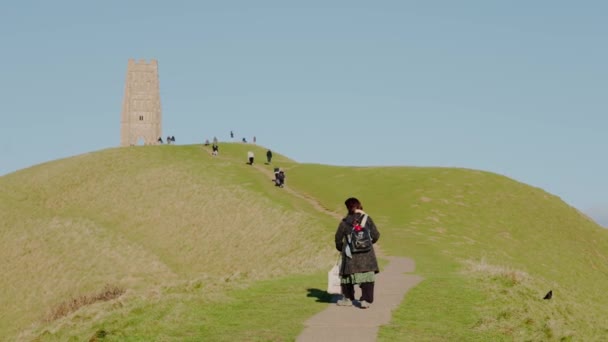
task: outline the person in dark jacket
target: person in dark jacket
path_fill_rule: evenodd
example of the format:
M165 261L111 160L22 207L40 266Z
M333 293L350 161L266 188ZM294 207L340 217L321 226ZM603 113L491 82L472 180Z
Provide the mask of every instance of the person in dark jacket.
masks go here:
M267 163L270 164L272 159L272 154L271 150L268 150L266 154L267 158Z
M286 178L284 171L280 169L277 174L276 177L277 180L276 181L277 184L276 185L282 188L283 186L284 188L285 180L285 176Z
M379 273L379 269L373 245L369 251L356 253L351 251L348 241L354 225L361 222L367 214L363 211L363 207L358 199L351 197L346 200L345 204L348 211L347 215L343 218L338 227L335 236L335 246L338 251L342 252L342 261L340 269L341 286L342 290L343 298L336 303L341 306L350 306L355 299L355 294L354 285L358 284L361 289L362 295L360 299L360 307L363 309L369 308L374 299L374 294L375 274ZM374 244L378 241L380 234L371 217L367 216L365 226L370 232L372 243Z

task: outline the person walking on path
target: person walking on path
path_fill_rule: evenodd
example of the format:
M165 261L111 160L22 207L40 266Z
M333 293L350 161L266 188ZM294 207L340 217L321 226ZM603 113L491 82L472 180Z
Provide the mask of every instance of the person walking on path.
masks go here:
M266 154L267 158L267 163L270 164L272 159L272 154L271 150L268 150Z
M275 181L275 186L282 187L280 188L284 187L285 181L286 176L283 170L279 168L275 168L275 178L274 183Z
M377 260L373 246L379 239L380 234L372 219L363 210L361 203L357 198L351 197L344 202L347 209L347 214L340 223L335 234L335 248L342 253L342 261L340 269L341 287L343 298L337 301L337 305L342 306L352 306L355 294L354 285L358 284L361 289L360 307L367 310L374 301L374 292L375 276L379 271ZM367 232L371 241L367 250L364 247L360 252L358 244L354 244L353 230Z
M254 161L254 153L251 151L250 150L247 154L248 159L248 163L249 165L253 165Z

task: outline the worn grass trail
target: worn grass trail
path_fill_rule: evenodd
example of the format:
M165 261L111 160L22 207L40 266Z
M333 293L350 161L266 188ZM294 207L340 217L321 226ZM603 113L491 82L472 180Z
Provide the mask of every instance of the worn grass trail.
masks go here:
M376 280L374 302L369 309L361 309L357 306L347 307L338 306L332 303L323 311L306 321L305 328L296 340L302 342L315 341L344 341L359 342L376 341L379 327L390 322L393 310L401 303L407 291L422 281L422 277L405 273L414 271L415 267L414 261L408 258L398 257L386 257L390 262L378 275Z
M415 271L415 263L411 258L385 256L379 244L374 246L377 256L388 260L388 264L377 276L375 288L375 299L373 305L368 309L360 309L358 305L350 307L338 307L335 303L339 296L333 296L332 302L328 304L326 309L315 315L305 322L305 328L296 340L301 342L330 340L335 341L365 342L370 341L376 341L380 326L390 323L393 310L399 306L408 290L416 286L424 278L410 273ZM286 183L282 190L307 202L318 211L341 221L341 215L326 208L314 198L291 187ZM253 163L253 168L273 179L275 174L265 164ZM216 156L212 158L229 159L233 158ZM360 296L360 290L356 289L356 296Z

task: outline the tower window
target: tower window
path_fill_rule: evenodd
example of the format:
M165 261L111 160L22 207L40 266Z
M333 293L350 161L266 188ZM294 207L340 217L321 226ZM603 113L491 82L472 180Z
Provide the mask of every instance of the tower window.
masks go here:
M142 115L140 115L139 118L140 121L143 121L144 120L144 116Z

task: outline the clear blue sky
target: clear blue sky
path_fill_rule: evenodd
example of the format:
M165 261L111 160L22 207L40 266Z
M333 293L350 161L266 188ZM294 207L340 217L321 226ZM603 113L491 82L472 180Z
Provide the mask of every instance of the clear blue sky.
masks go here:
M600 1L216 1L43 1L11 1L0 6L0 108L2 137L0 175L46 161L120 145L120 114L128 58L159 60L164 135L174 135L178 143L199 143L214 136L227 141L230 129L240 138L257 136L258 142L299 161L341 165L387 165L454 166L492 171L547 190L587 213L608 218L608 159L605 152L608 121L608 2Z

